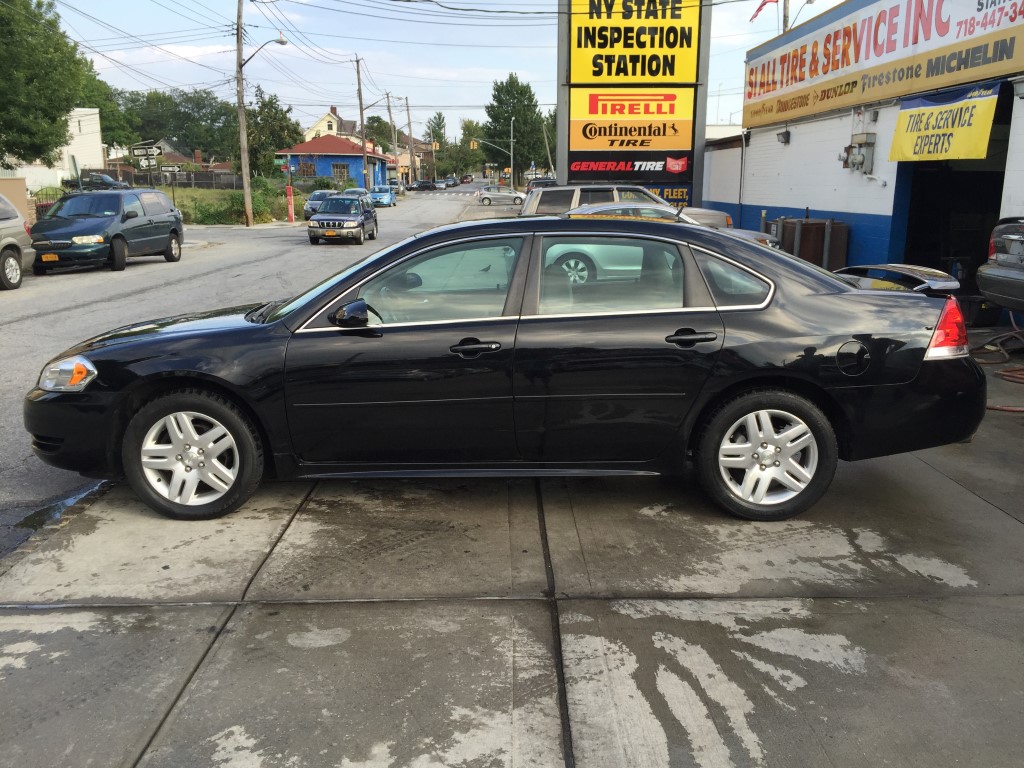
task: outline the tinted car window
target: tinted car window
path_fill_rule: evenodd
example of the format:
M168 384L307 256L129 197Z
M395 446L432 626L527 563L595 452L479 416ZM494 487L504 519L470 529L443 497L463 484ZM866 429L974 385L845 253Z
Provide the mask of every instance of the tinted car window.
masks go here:
M632 238L598 237L567 237L563 238L545 238L543 248L543 269L540 279L540 314L624 312L683 307L683 265L678 249L668 243Z
M322 200L326 198L331 194L331 190L317 190L310 195L308 199L310 201L317 201Z
M326 199L321 205L318 211L321 214L331 213L352 214L358 214L362 211L361 201L355 198L347 197L335 197Z
M143 216L146 213L139 199L136 195L126 195L124 198L124 212L133 211L133 210L137 212L139 216Z
M504 238L451 245L422 254L387 271L363 285L359 293L386 323L439 321L502 316L510 282L522 245L521 238Z
M740 306L759 306L769 297L771 287L765 280L735 265L704 253L695 251L696 258L717 306L721 307Z
M584 188L580 190L579 205L609 202L614 202L614 192L610 189L590 189Z
M549 190L541 189L536 192L540 197L535 213L541 214L562 213L572 207L574 198L575 190L571 189L553 189Z
M141 201L147 215L153 215L165 213L169 211L171 207L169 199L159 192L152 191L140 193Z
M4 197L0 196L0 220L7 220L17 218L18 212Z

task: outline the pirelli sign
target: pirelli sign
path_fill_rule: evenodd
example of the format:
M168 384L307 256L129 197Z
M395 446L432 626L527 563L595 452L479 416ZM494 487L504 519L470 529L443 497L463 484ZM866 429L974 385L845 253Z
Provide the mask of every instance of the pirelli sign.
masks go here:
M703 13L708 13L706 6L693 0L563 0L570 9L568 28L568 181L608 180L689 185L693 177L694 128L699 75L699 40Z

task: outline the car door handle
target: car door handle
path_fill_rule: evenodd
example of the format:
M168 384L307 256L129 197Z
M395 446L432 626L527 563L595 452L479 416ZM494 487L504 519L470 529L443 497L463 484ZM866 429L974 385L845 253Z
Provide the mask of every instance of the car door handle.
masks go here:
M666 337L664 341L683 347L691 347L698 343L712 342L718 339L718 334L713 332L697 332L692 329L681 329L675 333Z
M501 350L501 344L497 342L481 342L474 338L468 338L462 340L456 345L449 348L451 353L459 355L463 357L474 357L482 354L495 352Z

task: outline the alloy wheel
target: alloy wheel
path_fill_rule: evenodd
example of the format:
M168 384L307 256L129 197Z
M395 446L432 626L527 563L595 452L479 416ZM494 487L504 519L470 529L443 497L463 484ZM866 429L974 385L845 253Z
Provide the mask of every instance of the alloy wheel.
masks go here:
M180 411L167 415L152 425L143 438L140 453L140 463L145 480L154 492L170 501L187 506L196 506L215 502L226 494L234 485L240 467L238 446L233 435L222 423L207 415L192 411Z

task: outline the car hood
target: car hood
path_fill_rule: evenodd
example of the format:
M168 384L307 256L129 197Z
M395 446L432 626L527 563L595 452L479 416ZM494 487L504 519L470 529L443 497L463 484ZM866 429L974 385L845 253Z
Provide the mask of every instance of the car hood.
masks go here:
M318 213L311 218L311 221L358 221L362 218L360 214L344 213Z
M71 354L83 353L116 345L134 342L161 340L188 335L201 335L246 327L259 328L245 319L247 313L262 305L257 303L239 306L197 313L193 313L147 321L124 326L104 333L81 343L67 352Z
M97 216L93 217L61 218L43 219L38 221L31 228L31 235L33 240L58 239L69 239L74 236L102 232L116 220L117 216L105 217Z

